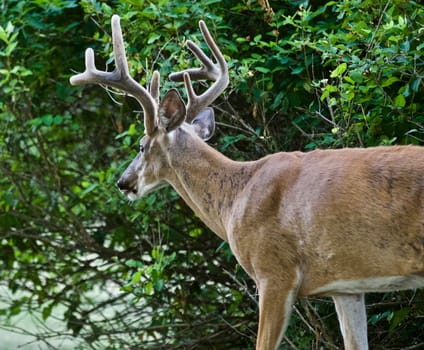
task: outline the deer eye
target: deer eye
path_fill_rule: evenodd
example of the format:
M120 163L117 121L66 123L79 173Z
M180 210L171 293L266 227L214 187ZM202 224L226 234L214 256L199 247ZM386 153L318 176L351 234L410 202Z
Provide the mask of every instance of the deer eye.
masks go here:
M140 145L139 147L139 151L142 153L144 153L145 149L144 145Z

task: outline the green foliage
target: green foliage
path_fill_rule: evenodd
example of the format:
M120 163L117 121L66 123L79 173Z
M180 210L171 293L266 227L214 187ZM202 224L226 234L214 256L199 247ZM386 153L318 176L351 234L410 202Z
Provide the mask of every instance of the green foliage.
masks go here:
M420 141L422 116L423 111L420 94L416 94L420 88L423 62L420 51L422 33L418 24L423 17L423 8L412 2L369 2L346 1L327 3L324 7L314 12L308 9L298 12L297 16L286 18L286 22L296 28L295 39L302 35L306 56L316 54L321 58L321 69L310 66L311 85L319 98L309 109L331 126L331 133L325 133L312 140L308 147L372 146L373 145L399 143L416 143ZM324 25L315 26L315 20L331 12L337 21L329 21ZM316 32L320 37L313 37Z
M423 60L421 53L424 17L422 5L409 1L365 1L349 0L324 2L270 1L276 14L271 23L265 22L261 8L256 2L234 1L78 1L11 0L2 2L0 18L0 117L3 127L0 132L0 281L12 294L11 301L1 304L0 315L10 323L17 315L30 314L44 322L59 317L64 327L53 331L46 326L32 332L35 339L50 348L62 348L51 343L51 338L72 339L76 348L107 349L133 348L142 343L144 348L253 349L257 323L257 308L253 283L235 262L229 249L202 224L172 190L163 190L135 203L128 203L115 188L116 179L137 151L137 142L143 131L138 105L131 99L91 86L80 88L70 87L68 80L73 71L83 71L83 52L88 47L94 47L98 67L113 69L109 18L115 13L120 14L131 72L144 86L149 81L153 70L158 69L162 76L162 92L174 85L166 77L170 72L198 64L182 45L188 37L202 43L197 26L198 19L205 19L229 61L231 86L215 104L219 123L214 146L234 159L254 159L274 151L387 144L421 143L424 123L422 90ZM370 343L372 348L397 348L423 343L422 316L424 312L423 292L369 296ZM299 301L281 349L292 349L291 342L301 349L340 347L341 339L332 304L325 300Z

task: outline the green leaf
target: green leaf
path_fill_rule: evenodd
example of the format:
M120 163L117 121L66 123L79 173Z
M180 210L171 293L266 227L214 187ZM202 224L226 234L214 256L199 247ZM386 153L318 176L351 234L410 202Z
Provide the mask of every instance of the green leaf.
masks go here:
M42 309L42 319L45 321L51 314L53 309L54 303L50 303L50 304Z
M1 40L7 44L8 42L8 36L5 30L1 25L0 27L0 40Z
M159 292L162 291L165 284L163 279L158 279L158 280L154 282L154 289Z
M157 33L152 33L149 37L148 41L147 42L148 44L152 44L153 43L162 37L161 36L161 35Z
M404 96L402 95L404 94L399 94L399 96L398 94L394 100L394 105L397 107L401 107L399 108L405 107L406 101Z
M189 231L189 236L191 237L195 237L193 238L200 236L203 232L204 231L200 228L195 228Z
M135 272L132 277L131 282L133 284L138 284L140 282L142 275L142 271L140 270L136 272Z
M99 187L99 184L97 183L93 183L89 185L88 184L87 188L86 188L82 191L80 195L81 197L82 198L83 198L93 191Z
M356 69L357 70L351 70L348 75L354 82L358 83L362 83L363 79L363 74L360 70Z
M349 76L344 76L343 79L350 84L353 85L355 84L355 81Z
M330 75L331 78L336 78L341 77L346 70L347 68L347 63L344 62L340 64L336 68Z
M411 308L407 307L404 308L393 312L393 316L391 320L389 329L390 333L392 331L401 323L408 317L411 312Z
M291 71L292 76L293 75L297 75L303 72L306 69L302 66L298 66L300 67L297 67Z
M146 294L147 295L152 295L153 293L154 287L152 282L147 282L144 286L144 290Z
M388 310L382 313L374 314L369 317L369 323L373 325L376 325L380 320L385 319L389 320L392 318L393 314L394 313L390 310Z
M410 49L410 44L409 40L407 40L403 42L400 46L401 50L405 52L408 52Z
M323 101L328 97L329 97L331 93L338 92L339 92L339 90L336 86L332 85L329 84L328 86L327 84L323 90L321 97L320 96L321 101Z
M396 82L399 81L399 78L395 77L391 76L393 77L390 77L384 81L381 85L382 87L386 87L391 85Z
M263 67L255 67L255 68L258 72L265 73L265 74L270 72L271 70L269 68Z
M422 82L422 78L419 77L419 78L414 79L410 84L411 90L415 92L419 92L418 91L420 87Z
M132 136L136 134L137 132L136 126L133 122L132 124L130 124L127 134L130 136ZM123 135L121 134L122 135L117 135L119 136Z
M125 262L125 265L131 268L139 268L143 267L143 263L141 261L130 259Z
M221 140L221 150L224 151L231 145L235 144L241 140L244 140L248 138L245 135L241 134L240 135L230 136L224 136Z
M16 42L12 42L14 43L9 43L7 46L5 51L6 57L10 56L17 46L19 44Z

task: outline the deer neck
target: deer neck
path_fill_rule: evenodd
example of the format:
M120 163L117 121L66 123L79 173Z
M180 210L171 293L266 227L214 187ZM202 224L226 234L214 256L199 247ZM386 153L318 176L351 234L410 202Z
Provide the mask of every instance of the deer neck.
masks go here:
M226 223L229 217L234 200L250 179L254 170L254 162L234 162L208 145L199 138L181 130L176 138L178 145L171 146L169 153L170 172L168 180L174 188L200 219L222 239L227 240Z

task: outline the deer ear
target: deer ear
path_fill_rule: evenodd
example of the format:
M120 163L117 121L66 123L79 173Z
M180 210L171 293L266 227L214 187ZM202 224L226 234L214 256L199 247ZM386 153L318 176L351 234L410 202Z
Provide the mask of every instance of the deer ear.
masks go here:
M214 110L209 107L204 109L193 119L192 124L197 135L205 141L209 140L213 136L215 128L215 123Z
M177 90L171 88L165 95L160 104L159 109L159 118L158 123L159 128L164 129L169 132L177 128L184 122L186 114L186 107Z

